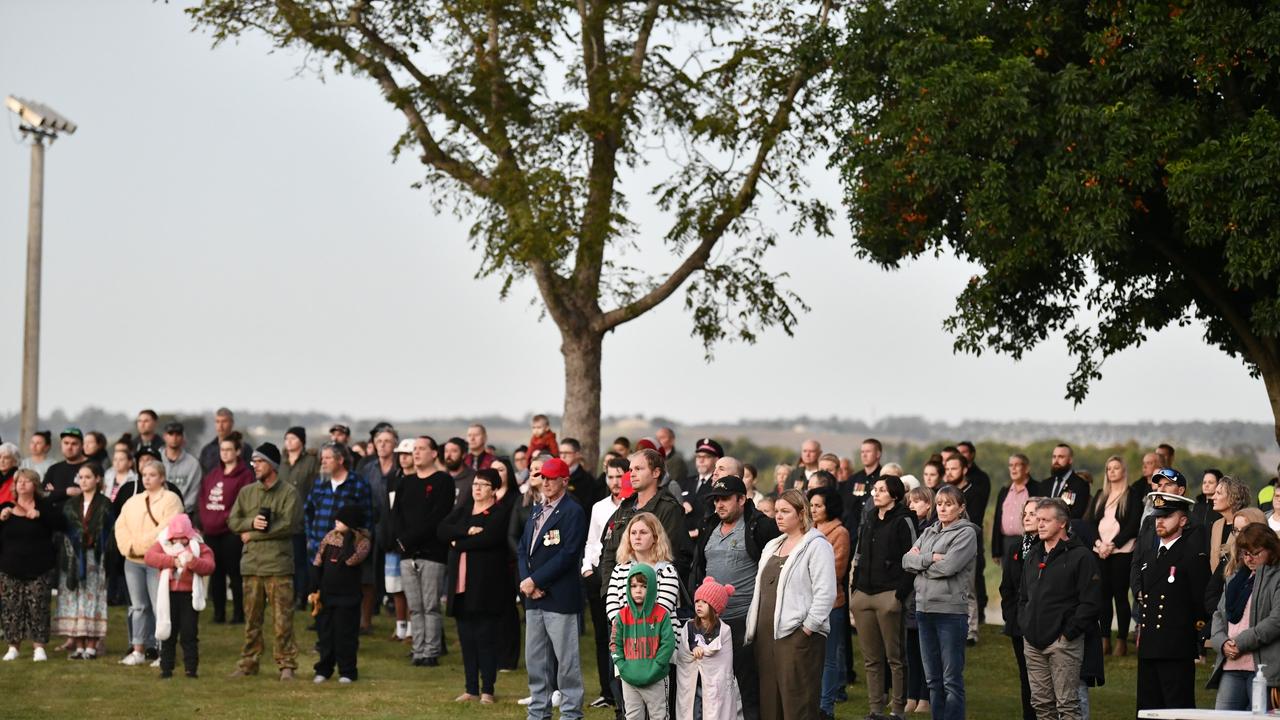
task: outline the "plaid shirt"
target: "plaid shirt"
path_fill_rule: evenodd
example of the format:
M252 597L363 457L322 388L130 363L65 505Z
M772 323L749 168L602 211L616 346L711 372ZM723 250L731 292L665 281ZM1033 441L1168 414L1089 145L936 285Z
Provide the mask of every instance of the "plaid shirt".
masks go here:
M334 528L335 517L341 508L352 503L358 504L363 511L367 525L370 518L374 518L371 488L367 481L355 473L348 470L347 479L335 490L331 481L321 478L315 481L305 503L304 518L308 557L314 557L327 533Z

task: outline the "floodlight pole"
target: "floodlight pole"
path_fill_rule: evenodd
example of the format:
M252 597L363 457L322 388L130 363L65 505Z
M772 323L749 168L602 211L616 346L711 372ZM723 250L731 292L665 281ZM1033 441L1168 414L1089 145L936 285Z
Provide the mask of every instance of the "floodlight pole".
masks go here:
M38 392L42 258L42 243L45 134L37 131L29 133L33 140L31 161L27 248L27 261L23 361L23 381L21 397L21 432L19 446L35 433L38 420Z

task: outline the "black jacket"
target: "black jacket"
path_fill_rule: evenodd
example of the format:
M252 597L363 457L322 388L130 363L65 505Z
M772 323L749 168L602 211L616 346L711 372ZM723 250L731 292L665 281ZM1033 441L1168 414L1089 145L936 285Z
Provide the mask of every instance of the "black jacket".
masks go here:
M605 496L605 486L580 465L570 474L567 490L568 494L575 499L588 515L592 506Z
M745 550L752 561L758 563L762 548L771 540L780 534L774 521L756 509L752 501L747 499L743 509L742 521L747 523L744 529ZM699 588L706 576L706 565L705 548L712 533L717 531L720 525L720 519L714 513L710 513L704 521L700 529L700 533L694 544L694 553L688 587Z
M978 486L981 490L985 491L987 497L990 497L992 486L990 476L975 463L966 470L966 475L970 482Z
M859 536L860 527L865 515L866 502L870 495L872 487L881 475L882 466L878 464L869 474L864 469L852 474L845 483L838 485L837 489L841 497L843 504L842 524L850 534L851 541L856 541ZM850 559L852 564L854 555L851 553Z
M869 595L893 590L900 601L905 599L911 592L915 577L903 568L902 559L915 543L915 515L901 504L895 504L881 520L878 512L872 512L864 519L857 538L855 570L853 588Z
M1006 536L1002 533L1003 511L1003 505L1010 489L1011 485L1005 485L998 492L994 511L993 526L991 533L991 556L995 559L1002 559L1005 555L1005 544ZM1027 485L1028 499L1037 497L1039 493L1038 483L1032 479L1028 479ZM1017 541L1021 541L1022 535L1018 534L1010 539Z
M1039 649L1048 648L1060 635L1071 641L1085 634L1091 624L1096 626L1101 610L1100 576L1094 554L1078 538L1070 537L1061 541L1046 555L1043 541L1037 542L1028 554L1019 594L1018 618L1024 641Z
M1138 654L1140 659L1193 660L1200 656L1201 632L1209 618L1204 601L1209 572L1207 553L1194 538L1184 535L1160 558L1155 551L1144 553L1140 563L1135 559L1134 565L1138 567L1137 598L1142 617L1137 624L1140 635Z
M424 479L415 474L407 475L400 480L400 486L392 512L394 530L398 549L403 559L423 559L446 564L448 557L448 545L438 538L438 527L454 506L455 481L449 474L443 471L437 471ZM465 504L470 505L469 496Z
M370 536L366 530L358 529L351 532L342 533L341 546L323 542L314 563L316 571L313 575L313 590L319 590L322 605L343 606L359 606L362 599L362 563L372 549Z
M1089 485L1086 481L1071 469L1064 485L1057 495L1052 495L1060 476L1051 475L1041 481L1038 490L1046 496L1058 497L1068 503L1071 519L1075 520L1083 518L1088 508L1091 496Z
M1010 542L1006 543L1005 553L1002 557L1002 576L999 588L1005 635L1013 637L1022 637L1022 630L1019 624L1018 615L1019 595L1025 568L1026 559L1022 551L1023 543L1021 537L1009 537ZM1032 543L1039 542L1033 537Z
M449 545L448 556L447 606L449 615L457 617L461 609L466 617L485 616L498 617L510 609L516 591L510 569L510 555L507 534L512 503L499 502L483 513L473 514L473 503L469 502L452 510L438 527L438 537ZM462 554L466 553L466 586L461 607L457 602L457 584ZM474 535L468 534L471 527L481 527L481 532Z
M680 578L688 577L692 564L692 544L685 528L685 515L683 507L670 493L658 488L652 499L642 508L637 508L638 495L634 495L622 501L603 531L601 537L602 551L597 573L601 578L610 578L616 562L616 554L623 532L633 516L638 512L649 512L655 515L667 534L678 574ZM601 582L603 595L608 589L608 582Z
M1143 563L1154 559L1157 550L1159 539L1155 533L1154 516L1148 516L1142 519L1130 568L1130 589L1135 599L1139 590L1140 573ZM1208 556L1208 530L1196 523L1194 516L1189 516L1187 524L1184 528L1182 537ZM1139 615L1135 613L1135 622L1139 619ZM1140 604L1135 607L1141 608Z
M691 531L696 529L700 530L710 511L711 502L707 496L710 491L712 483L709 478L699 485L699 476L695 474L677 481L679 501L689 503L692 510L686 514L686 530Z

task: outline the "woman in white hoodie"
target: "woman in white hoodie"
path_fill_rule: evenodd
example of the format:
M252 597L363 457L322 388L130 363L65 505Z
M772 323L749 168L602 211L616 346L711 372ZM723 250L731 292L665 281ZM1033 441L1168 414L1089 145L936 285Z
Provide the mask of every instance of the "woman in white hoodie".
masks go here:
M759 669L761 720L818 720L821 685L814 680L821 677L824 663L826 636L830 631L829 616L836 598L835 553L823 533L814 528L806 497L799 490L791 489L779 496L775 508L775 519L781 534L762 549L754 594L746 622L746 644L753 644Z

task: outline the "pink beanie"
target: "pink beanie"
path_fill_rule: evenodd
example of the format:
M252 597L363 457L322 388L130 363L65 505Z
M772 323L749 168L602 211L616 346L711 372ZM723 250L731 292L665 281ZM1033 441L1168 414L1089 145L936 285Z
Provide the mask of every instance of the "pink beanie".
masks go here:
M730 585L717 583L713 577L707 576L702 584L695 592L695 602L699 600L707 602L718 615L723 613L728 601L728 597L734 593L734 587Z
M174 540L180 538L185 538L190 539L196 536L190 518L185 514L178 514L169 521L167 528L169 540Z

